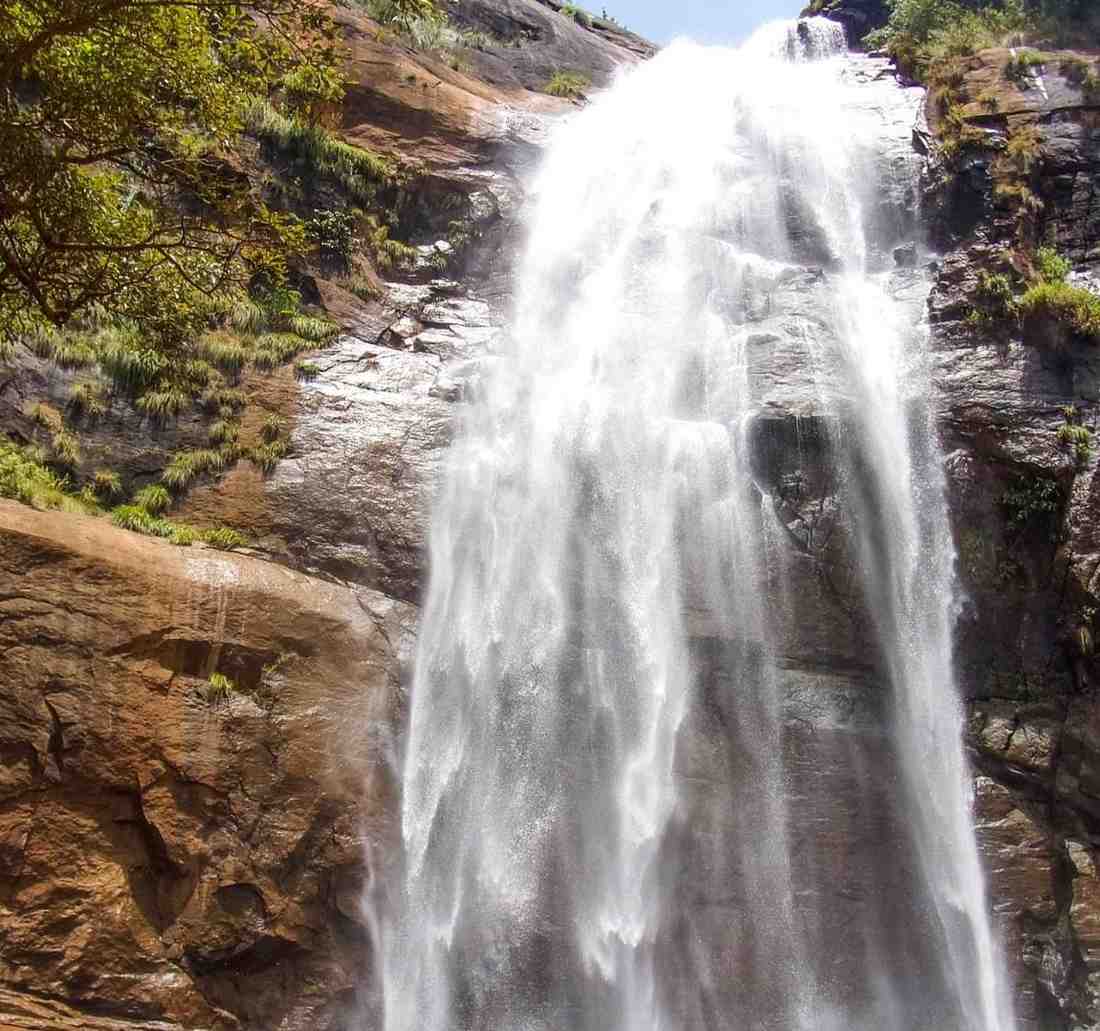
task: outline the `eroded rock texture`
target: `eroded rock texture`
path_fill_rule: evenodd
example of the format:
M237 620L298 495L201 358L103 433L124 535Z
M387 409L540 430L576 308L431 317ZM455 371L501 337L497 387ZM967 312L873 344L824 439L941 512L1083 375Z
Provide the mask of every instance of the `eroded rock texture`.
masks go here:
M259 405L250 420L281 413L291 426L292 451L268 478L245 464L191 492L181 515L200 525L228 524L250 533L255 557L174 548L90 521L0 503L0 1029L217 1029L343 1031L369 978L370 940L360 902L367 853L383 858L391 841L394 787L388 765L401 724L403 680L424 569L427 511L440 459L505 321L524 184L551 119L569 105L531 92L562 66L584 71L602 86L618 65L649 54L648 45L608 24L580 27L536 0L459 0L454 19L496 37L467 75L378 40L363 16L344 11L355 79L343 117L346 137L426 164L435 190L462 197L481 240L447 277L411 276L367 303L322 280L317 292L347 333L313 359L321 374L308 384L281 372L248 384ZM1016 237L1017 216L995 196L997 151L1014 126L1033 123L1041 139L1033 187L1046 206L1035 232L1058 245L1087 277L1100 245L1100 108L1086 104L1054 66L1028 90L1003 78L1005 53L975 57L965 75L968 117L989 136L952 174L928 177L935 260L931 309L937 394L963 587L958 658L975 763L977 821L995 912L1009 951L1024 1027L1054 1031L1100 1025L1100 713L1090 635L1100 602L1096 458L1079 463L1057 435L1071 403L1090 426L1095 418L1100 360L1089 345L1011 330L975 334L966 320L979 266ZM829 453L832 432L802 374L808 356L783 331L785 319L823 301L832 255L804 211L789 213L802 265L775 283L747 350L754 391L766 400L752 433L758 481L776 497L791 587L782 665L799 863L826 863L835 891L806 947L824 952L877 894L902 900L913 857L890 820L890 758L879 747L884 710ZM688 722L678 766L697 786L688 806L698 839L727 819L722 808L737 759L723 735L721 648L704 623L696 627L701 699ZM153 425L128 408L110 412L83 436L85 464L119 467L129 487L156 479L171 449L204 439L199 418ZM28 406L44 398L64 405L73 377L26 354L0 381L0 428L31 438ZM890 279L920 319L926 254L903 248ZM879 2L825 4L857 36L883 20ZM1053 483L1052 504L1026 517L1005 496L1039 480ZM904 235L918 199L903 192L883 195L883 222ZM684 899L728 928L736 896ZM209 690L211 673L231 675L242 690L220 699Z
M1010 52L989 50L964 62L959 108L978 137L949 168L930 169L928 205L933 243L941 249L930 305L940 414L964 595L960 624L959 663L963 691L970 700L970 739L979 776L976 803L994 903L1018 977L1022 1011L1037 1028L1090 1028L1100 1020L1094 856L1098 830L1095 774L1098 712L1092 638L1100 539L1096 513L1097 465L1094 453L1082 459L1058 434L1069 421L1095 428L1100 370L1096 346L1050 324L1008 321L975 328L972 316L980 271L1001 267L1022 241L1048 244L1075 262L1074 281L1094 281L1100 234L1100 106L1086 99L1065 73L1067 54L1017 82L1004 75ZM1023 134L1036 141L1027 184L1042 206L1033 216L1022 212L1015 196L999 189L1016 170L1003 159L1008 141ZM929 113L934 127L940 115L932 104Z
M429 218L419 239L426 261L365 301L322 278L301 284L347 331L312 358L319 375L302 383L287 369L244 379L251 402L241 426L242 439L253 438L268 415L282 417L292 439L289 455L267 476L246 462L193 488L178 515L199 526L229 525L248 534L253 558L179 548L111 528L108 522L40 512L0 501L0 1029L333 1031L358 1028L373 955L361 900L370 855L381 865L390 854L395 791L390 768L402 719L402 687L423 573L428 509L440 456L504 320L524 184L552 121L575 106L538 92L557 69L575 70L603 87L617 67L652 54L651 45L610 23L578 24L537 0L463 1L448 7L454 21L490 35L463 72L385 38L355 7L341 8L352 81L342 115L343 136L419 166ZM199 410L156 423L119 398L103 416L80 424L83 476L102 466L118 470L127 491L157 480L174 449L204 446L209 419ZM42 400L64 410L79 376L42 361L26 349L0 371L0 430L17 440L35 440L33 406ZM438 209L463 216L475 241L443 276L429 261L439 250ZM239 689L219 698L209 679L215 672L231 678Z
M386 741L370 735L391 724L400 706L401 672L413 629L414 609L380 594L322 583L259 560L171 546L114 529L101 520L42 513L0 501L0 950L0 1026L18 1028L321 1028L340 1025L371 957L359 901L365 839L382 844L391 783L384 761ZM221 698L211 692L209 677L217 670L234 679L238 689Z

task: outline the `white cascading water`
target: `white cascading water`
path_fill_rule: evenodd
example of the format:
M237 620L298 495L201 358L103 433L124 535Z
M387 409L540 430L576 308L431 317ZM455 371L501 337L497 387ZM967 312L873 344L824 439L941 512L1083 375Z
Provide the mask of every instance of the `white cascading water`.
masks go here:
M739 51L673 44L559 128L537 181L508 350L491 366L452 453L434 520L430 584L418 647L403 775L403 867L380 920L384 1031L689 1031L718 1028L823 1031L1010 1031L1015 1022L1001 982L969 811L969 790L952 669L953 555L930 405L925 333L888 290L893 248L916 229L884 200L890 189L911 188L919 167L904 150L918 100L846 55L838 27L817 19L768 27ZM886 699L880 727L865 737L891 756L904 899L885 905L866 887L842 936L831 936L831 884L815 858L834 818L811 820L791 760L789 615L799 604L790 529L754 455L760 419L781 409L773 365L793 347L804 356L797 373L827 436L836 492L847 512L876 695ZM892 777L846 743L851 783ZM917 309L928 285L910 273ZM861 796L837 801L858 816Z

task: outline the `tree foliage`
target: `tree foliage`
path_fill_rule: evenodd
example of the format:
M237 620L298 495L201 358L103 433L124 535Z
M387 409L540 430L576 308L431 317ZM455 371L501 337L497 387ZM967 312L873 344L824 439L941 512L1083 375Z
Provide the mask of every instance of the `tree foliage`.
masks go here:
M358 0L375 20L384 25L396 25L410 31L417 21L441 22L445 20L445 14L434 0Z
M131 321L160 340L193 332L202 324L211 298L234 292L260 272L277 281L288 251L303 245L302 227L256 202L228 155L250 103L274 90L305 105L339 97L338 32L322 0L7 0L0 8L0 338L24 333L45 322L61 327L91 308Z
M887 48L910 70L923 77L943 59L973 53L980 49L1010 43L1017 46L1021 39L1067 44L1090 44L1100 39L1100 17L1094 0L885 0L891 13L888 24L867 37L867 45Z

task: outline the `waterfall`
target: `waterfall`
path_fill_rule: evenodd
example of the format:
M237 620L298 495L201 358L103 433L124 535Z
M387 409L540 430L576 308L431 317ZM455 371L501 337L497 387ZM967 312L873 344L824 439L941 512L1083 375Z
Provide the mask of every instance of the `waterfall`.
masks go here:
M508 347L487 368L450 455L433 522L430 575L412 689L403 771L401 868L381 914L380 976L386 1031L689 1031L718 1028L823 1031L1009 1031L1015 1024L1001 980L969 810L969 783L952 667L953 553L931 406L923 271L895 268L893 249L914 241L917 162L909 143L920 92L898 88L878 61L847 56L838 26L814 19L769 26L737 51L677 43L621 80L558 129L536 182Z

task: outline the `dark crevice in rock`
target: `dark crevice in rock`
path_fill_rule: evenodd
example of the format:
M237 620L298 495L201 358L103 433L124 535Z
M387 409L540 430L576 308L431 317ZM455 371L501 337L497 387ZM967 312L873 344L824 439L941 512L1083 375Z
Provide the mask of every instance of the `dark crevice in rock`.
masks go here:
M272 650L259 650L231 642L223 642L177 636L177 630L163 629L135 638L118 645L106 652L108 656L135 659L152 659L171 672L199 678L207 678L212 672L220 672L229 677L243 690L252 691L261 685L265 669L277 660L282 653ZM314 646L300 646L312 650Z
M130 803L130 816L117 819L118 824L133 828L144 848L145 862L128 870L133 897L147 919L160 933L164 933L175 921L183 910L197 883L196 874L173 861L159 829L146 818L141 793L136 792L126 797Z

